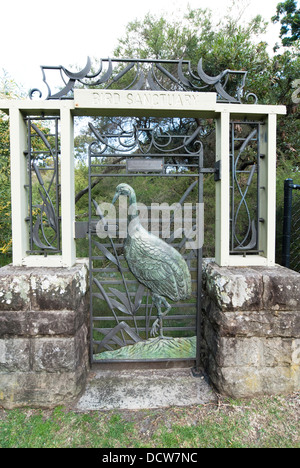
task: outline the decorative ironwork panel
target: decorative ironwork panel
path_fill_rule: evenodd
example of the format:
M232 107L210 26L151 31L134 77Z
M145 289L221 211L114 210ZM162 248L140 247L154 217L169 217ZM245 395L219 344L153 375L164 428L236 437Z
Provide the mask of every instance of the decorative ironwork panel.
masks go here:
M89 147L89 220L90 272L91 341L93 361L126 360L145 360L196 359L198 340L197 323L200 327L199 313L201 309L202 257L202 248L188 246L195 237L195 231L200 229L195 205L203 202L203 173L212 173L215 169L203 167L203 148L200 139L200 127L194 128L189 135L172 135L158 123L153 123L149 128L131 124L131 129L127 120L126 129L122 132L101 133L91 122L89 126L96 139ZM151 289L150 279L155 277L158 282L158 266L151 265L155 258L154 250L145 263L148 269L143 281L129 262L124 246L131 221L130 199L136 196L132 186L138 191L141 204L147 199L147 187L155 191L154 187L159 178L164 178L165 184L169 184L174 205L166 224L157 216L155 226L149 212L158 208L151 202L144 206L139 205L139 221L147 232L152 231L169 246L179 252L187 265L191 276L191 293L189 298L172 300L172 304L168 304L164 298L158 299ZM93 187L100 177L111 195L105 194L106 203L98 199ZM185 202L190 209L184 217L191 230L178 230L176 208L183 214ZM130 193L127 209L123 212L113 196L116 191ZM183 192L174 198L180 180ZM143 256L139 262L140 271L143 267ZM144 192L138 188L141 183L144 188ZM163 308L161 315L156 311ZM155 336L159 328L160 336Z
M237 71L227 69L215 76L209 76L204 70L201 58L198 63L197 70L193 70L192 63L188 60L113 59L100 59L99 63L94 71L90 58L88 58L86 65L83 69L77 72L73 72L62 66L41 66L43 79L47 89L47 99L72 99L74 87L98 89L150 90L159 91L216 92L218 102L240 103L244 100L256 103L258 98L252 93L244 93L247 71ZM48 75L55 74L59 81L54 92L51 90ZM42 93L39 89L35 88L30 91L30 98L42 97Z
M231 123L231 154L230 152L231 184L230 188L231 196L231 227L230 250L230 254L257 254L260 252L259 247L259 223L264 221L260 216L259 210L260 192L266 188L260 185L260 160L265 156L260 153L260 126L264 124L260 122L235 121Z
M28 139L28 150L25 154L27 159L28 177L28 216L27 220L29 224L29 240L30 244L28 253L33 254L40 254L61 253L60 214L60 191L59 168L59 157L60 153L59 144L59 117L53 117L41 118L33 117L27 117Z

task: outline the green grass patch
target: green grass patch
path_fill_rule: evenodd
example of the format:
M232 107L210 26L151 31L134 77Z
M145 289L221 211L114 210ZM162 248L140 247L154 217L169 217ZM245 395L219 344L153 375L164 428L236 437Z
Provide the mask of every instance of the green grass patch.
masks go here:
M0 409L0 448L171 448L300 448L299 425L300 394L296 393L286 397L265 397L248 400L237 400L221 399L218 403L189 407L175 407L155 410L123 411L97 411L82 413L62 407L51 410L20 409L5 411Z

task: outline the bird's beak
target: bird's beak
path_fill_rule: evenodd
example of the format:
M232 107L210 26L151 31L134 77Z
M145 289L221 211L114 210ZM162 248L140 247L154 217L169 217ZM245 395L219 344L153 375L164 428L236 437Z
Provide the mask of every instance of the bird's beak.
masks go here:
M116 192L113 198L112 203L114 205L118 198L119 198L120 194L119 192Z

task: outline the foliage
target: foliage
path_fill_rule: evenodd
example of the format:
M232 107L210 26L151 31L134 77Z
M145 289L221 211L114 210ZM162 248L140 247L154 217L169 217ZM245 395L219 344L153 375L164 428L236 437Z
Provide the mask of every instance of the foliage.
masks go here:
M0 117L0 227L1 231L0 246L0 254L8 254L11 250L11 208L10 185L10 174L9 151L9 121L4 117Z
M299 166L300 142L299 136L300 126L300 107L298 103L293 102L292 95L294 91L293 85L294 79L299 78L300 62L299 47L292 50L285 50L282 54L274 56L272 65L273 69L273 83L271 89L270 104L278 104L285 105L287 109L287 114L278 118L277 137L277 145L278 165L284 165L286 161L291 161L294 167Z
M278 2L276 15L271 18L274 23L280 21L281 25L280 33L280 37L284 46L290 46L296 41L300 39L300 8L297 8L297 0L286 0L286 1L279 3Z
M293 81L298 78L300 67L299 45L296 40L293 47L271 57L267 51L267 43L260 39L263 35L267 24L261 16L257 16L246 25L242 25L231 16L227 16L218 24L214 25L211 12L207 10L197 9L189 9L181 21L147 14L143 21L133 21L128 24L124 37L119 40L118 46L114 52L115 56L163 59L177 59L182 58L190 60L194 68L202 57L205 72L209 75L215 76L225 69L240 70L247 70L246 91L257 95L259 104L281 104L287 106L287 117L282 117L279 123L278 140L278 154L280 158L289 159L295 161L300 153L299 126L299 105L292 102Z
M124 38L120 39L117 47L114 52L114 56L147 58L154 59L189 59L194 67L198 64L199 58L203 59L204 69L207 74L214 76L226 69L239 70L249 70L248 81L249 92L259 91L258 95L260 99L264 94L265 86L260 78L262 73L266 74L266 64L270 61L266 50L267 44L263 42L257 43L256 38L265 31L266 24L261 16L257 16L246 26L241 25L229 16L225 18L218 24L214 26L211 10L189 9L182 20L167 19L149 14L141 21L136 20L128 24Z

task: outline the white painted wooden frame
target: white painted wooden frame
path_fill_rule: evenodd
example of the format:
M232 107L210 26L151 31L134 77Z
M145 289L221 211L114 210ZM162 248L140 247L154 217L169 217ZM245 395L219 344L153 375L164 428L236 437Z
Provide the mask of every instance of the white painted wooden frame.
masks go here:
M0 109L9 113L10 118L12 210L13 266L28 266L71 267L76 263L75 228L74 151L73 145L74 137L73 117L79 115L176 116L211 118L216 119L216 161L220 160L221 168L221 180L216 183L216 225L215 258L217 264L221 266L271 266L275 264L275 225L276 201L276 114L286 114L285 106L271 106L246 104L224 104L216 103L216 93L183 93L163 92L74 90L74 100L0 100ZM28 215L27 197L25 187L27 174L26 161L23 154L27 147L27 130L24 120L25 116L42 115L48 116L59 115L61 123L61 186L62 248L62 255L27 255L29 242L28 237L28 227L25 220ZM261 126L261 150L266 156L261 161L261 184L265 186L261 199L260 212L265 221L259 225L260 249L264 251L264 255L230 255L229 248L230 224L230 173L229 156L230 120L258 119L265 121L266 125Z

